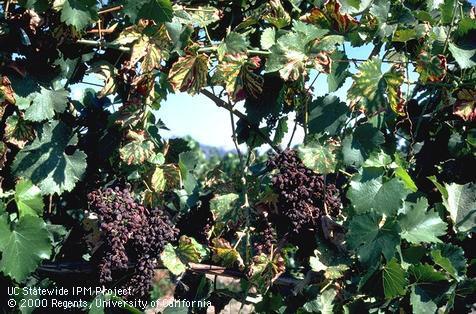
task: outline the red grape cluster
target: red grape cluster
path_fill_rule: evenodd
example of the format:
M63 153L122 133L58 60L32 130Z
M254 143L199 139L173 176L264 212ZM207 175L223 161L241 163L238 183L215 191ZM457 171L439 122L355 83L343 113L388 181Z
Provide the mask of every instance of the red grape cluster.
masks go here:
M128 188L115 187L95 190L88 194L90 209L97 213L99 218L102 237L104 243L99 267L101 283L112 282L112 271L116 269L126 269L130 264L134 265L134 273L126 285L132 288L132 293L130 297L143 297L148 294L153 276L159 260L160 254L167 243L175 240L178 234L178 229L174 228L167 215L158 208L149 210L135 201Z
M209 233L212 228L214 224L214 218L212 213L210 209L210 201L213 197L212 193L205 195L200 197L198 204L194 206L185 214L180 217L177 223L177 226L180 230L181 234L186 235L192 237L200 243L204 244L208 244L209 240Z
M268 213L263 211L258 214L256 221L256 232L257 238L254 244L255 255L258 255L264 252L267 256L271 254L273 249L276 248L277 238L276 233L270 220L269 219Z
M273 188L278 195L277 209L279 217L275 217L278 225L296 233L303 227L311 228L317 226L317 221L320 215L325 209L330 213L338 211L341 206L341 202L338 196L338 191L333 184L326 184L322 175L316 173L304 165L298 156L295 150L288 149L269 158L268 165L269 168L278 170L271 179Z

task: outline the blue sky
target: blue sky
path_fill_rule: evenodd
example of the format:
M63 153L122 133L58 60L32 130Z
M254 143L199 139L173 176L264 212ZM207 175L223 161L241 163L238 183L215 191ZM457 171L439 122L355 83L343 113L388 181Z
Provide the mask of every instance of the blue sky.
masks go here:
M174 137L190 136L202 144L219 147L229 150L233 150L234 146L231 135L232 135L230 119L229 113L225 109L217 107L213 102L206 97L202 95L191 96L185 93L170 94L157 113L157 118L158 116L171 131L162 131L160 134L167 138ZM357 48L346 46L346 51L349 58L367 59L373 47L372 44ZM328 93L328 88L326 79L326 75L320 75L314 84L315 95L320 96ZM351 80L349 77L342 87L334 93L343 100L345 100L347 91L351 84ZM294 138L293 143L297 144L302 142L304 131L299 127ZM289 115L289 129L291 131L293 124L294 114ZM244 112L243 104L237 104L237 109ZM289 132L282 143L287 143L291 133ZM316 72L312 71L310 82L314 79ZM355 68L352 64L351 71L355 73ZM385 64L382 69L386 70Z

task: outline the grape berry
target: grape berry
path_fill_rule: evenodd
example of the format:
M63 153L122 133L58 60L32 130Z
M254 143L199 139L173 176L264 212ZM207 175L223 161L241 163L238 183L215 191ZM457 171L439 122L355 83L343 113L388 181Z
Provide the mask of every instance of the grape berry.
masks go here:
M160 254L167 243L175 240L178 234L178 229L174 228L168 217L164 212L157 208L150 210L141 205L137 204L128 188L115 187L114 189L110 188L95 190L88 194L88 198L90 209L98 214L103 242L101 260L99 265L100 279L101 283L108 283L113 281L113 270L127 269L130 265L134 265L134 273L125 286L131 287L132 294L127 297L146 297L149 291L154 272L158 265Z

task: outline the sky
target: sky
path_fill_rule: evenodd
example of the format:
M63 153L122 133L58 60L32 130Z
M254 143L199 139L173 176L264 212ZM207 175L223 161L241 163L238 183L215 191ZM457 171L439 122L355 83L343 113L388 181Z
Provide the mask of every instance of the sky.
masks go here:
M176 94L169 94L166 101L161 104L161 108L156 114L171 131L161 131L161 135L166 138L181 137L188 135L202 144L211 146L220 147L227 150L232 150L235 148L232 139L232 134L229 111L218 107L211 100L202 95L191 96L186 93L180 93ZM357 48L353 48L346 44L346 50L348 58L367 59L374 45L368 45ZM328 94L328 88L326 75L320 75L314 84L315 97ZM351 84L351 80L349 77L341 88L333 94L345 101L347 92ZM294 123L294 112L288 116L289 121L288 126L289 131L282 143L288 143ZM293 144L298 144L302 142L304 133L302 128L298 128L293 139ZM235 108L245 113L243 104L238 103ZM317 72L312 70L309 82L313 81ZM351 64L351 72L355 73L355 66ZM382 68L386 72L385 63ZM262 147L265 151L268 147Z

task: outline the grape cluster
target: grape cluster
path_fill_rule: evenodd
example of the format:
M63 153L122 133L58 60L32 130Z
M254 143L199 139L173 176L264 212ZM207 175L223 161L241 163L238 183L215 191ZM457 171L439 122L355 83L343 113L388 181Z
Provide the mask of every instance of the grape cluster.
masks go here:
M258 214L256 221L256 234L257 238L254 244L254 250L257 256L258 255L264 252L267 256L271 254L273 249L276 248L277 238L276 233L271 222L269 218L268 212L263 211Z
M103 284L113 280L112 271L116 269L125 269L134 264L134 273L130 279L125 285L132 288L132 294L128 297L143 297L148 294L151 282L161 253L166 244L175 240L178 234L178 229L174 228L167 216L158 208L150 210L141 205L137 204L128 188L113 188L99 189L89 193L88 198L90 209L97 213L100 221L100 228L104 244L99 266L100 280Z
M316 173L304 165L298 156L295 150L288 149L269 158L268 165L269 168L278 170L271 179L273 188L278 195L277 209L279 217L276 217L279 225L283 228L289 227L292 232L297 233L302 227L316 227L319 216L325 209L329 213L334 213L340 209L341 203L336 187L332 184L326 184L322 175Z

